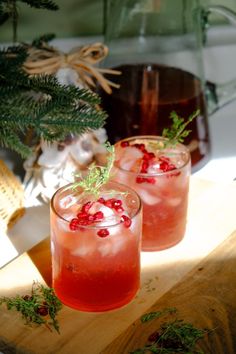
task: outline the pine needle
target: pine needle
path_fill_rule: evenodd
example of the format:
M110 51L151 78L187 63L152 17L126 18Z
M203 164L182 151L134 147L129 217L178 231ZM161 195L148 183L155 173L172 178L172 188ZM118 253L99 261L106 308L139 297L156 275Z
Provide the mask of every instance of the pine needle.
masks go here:
M34 282L32 286L31 293L23 296L17 295L11 298L5 297L0 298L0 305L6 304L8 310L15 310L21 313L23 319L26 325L45 325L45 327L51 331L54 329L60 334L58 320L56 319L57 313L61 310L62 306L61 302L56 296L53 289L46 287L38 282Z
M92 194L98 197L100 188L106 183L107 183L110 177L110 173L114 162L115 157L115 153L114 146L112 146L108 141L105 145L106 148L108 153L107 161L107 165L105 166L100 166L93 164L89 167L88 168L88 172L86 176L82 178L82 174L81 173L75 174L76 178L80 179L79 181L74 183L72 187L73 190L75 190L79 187L83 189L83 193L88 194Z

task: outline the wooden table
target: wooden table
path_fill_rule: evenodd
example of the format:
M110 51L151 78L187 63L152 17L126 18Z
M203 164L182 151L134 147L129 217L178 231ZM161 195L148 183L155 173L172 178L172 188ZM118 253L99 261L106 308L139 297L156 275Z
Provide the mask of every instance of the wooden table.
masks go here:
M25 326L20 316L15 312L0 308L0 352L3 344L16 349L17 353L52 354L56 353L71 354L125 354L145 344L148 336L158 324L158 319L144 325L140 321L140 316L146 312L160 310L166 307L176 307L180 318L187 320L199 327L216 328L213 334L208 338L201 341L201 347L208 353L216 354L225 353L230 354L236 353L236 324L234 320L236 315L236 182L221 184L191 178L190 198L186 236L182 242L171 249L159 252L150 252L142 253L142 286L136 298L128 305L120 309L101 314L85 313L73 310L64 306L59 315L61 334L53 333L42 327L32 328ZM49 242L47 239L27 253L22 255L0 271L0 295L13 296L17 293L24 294L30 291L33 279L50 284L50 263Z

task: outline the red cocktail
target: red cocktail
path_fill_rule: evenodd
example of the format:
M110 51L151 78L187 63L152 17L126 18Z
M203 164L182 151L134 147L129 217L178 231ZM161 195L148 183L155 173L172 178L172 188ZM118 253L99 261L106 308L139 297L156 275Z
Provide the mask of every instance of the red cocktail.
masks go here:
M142 216L140 199L137 194L128 187L117 183L110 182L104 185L99 192L99 198L84 194L81 188L74 191L69 186L59 189L52 198L51 205L51 241L53 276L53 286L58 297L65 304L73 308L83 311L105 311L123 306L131 301L139 289L140 283L140 256Z
M185 232L188 201L189 179L191 167L189 150L181 143L171 147L166 144L167 140L161 137L149 136L138 136L122 140L115 145L116 158L115 159L113 180L126 184L138 193L143 203L143 225L142 250L147 251L153 251L165 249L173 246L179 242L184 236Z

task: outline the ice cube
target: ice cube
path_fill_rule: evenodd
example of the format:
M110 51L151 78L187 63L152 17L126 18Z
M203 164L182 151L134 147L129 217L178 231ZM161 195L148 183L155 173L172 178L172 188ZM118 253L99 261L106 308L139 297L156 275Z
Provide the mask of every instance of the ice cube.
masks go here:
M120 162L120 166L123 170L130 171L131 171L133 166L135 162L133 159L127 158L126 159L122 159Z
M121 251L125 246L126 242L127 242L125 237L122 233L121 235L112 237L112 254L115 255ZM126 236L127 238L127 235Z
M181 202L181 198L179 197L175 197L177 198L168 198L168 204L173 207L177 207Z
M144 189L138 188L136 190L139 195L144 203L148 205L153 205L157 204L161 202L161 198L158 197L152 194L143 188Z
M131 176L125 172L116 168L114 170L114 180L120 183L129 185L130 178Z
M83 235L85 236L84 239L79 242L76 247L71 252L72 255L75 256L81 257L90 256L96 251L96 242L93 242L92 238L89 239L88 237L85 237L89 235Z
M138 171L140 166L140 159L142 158L143 154L141 151L134 147L130 147L123 149L125 150L119 161L119 167L123 169L124 170L131 171Z
M58 202L60 208L62 209L66 209L70 208L73 204L77 205L77 209L78 208L77 201L77 197L73 196L69 195L71 196L66 196L61 198Z
M120 218L122 213L123 214L126 212L119 213L114 209L110 208L103 204L98 202L95 202L92 206L89 211L91 214L95 214L96 212L100 211L103 213L104 217L103 219L98 221L98 225L101 226L108 226L115 225L120 223ZM117 198L115 197L117 196L113 196L115 199L118 199L122 201L122 206L125 210L126 208L125 201L123 200L121 196L120 196ZM113 233L114 226L111 231Z
M103 239L101 241L98 248L99 251L102 256L109 256L116 255L124 247L125 243L126 242L125 237L121 231L120 227L116 226L118 227L112 227L111 230L110 235Z
M91 243L87 242L88 243L84 243L80 245L76 249L72 249L74 250L70 253L74 256L81 256L79 257L89 256L95 251L95 247L93 247Z
M136 160L140 158L142 158L143 154L143 152L135 147L130 146L123 149L122 159L123 158L127 158L131 159Z
M160 162L159 160L155 158L156 159L153 159L151 160L149 165L148 168L147 173L150 174L156 174L161 172L160 167Z
M103 239L103 243L100 244L98 248L98 250L102 256L109 256L107 255L111 254L112 245L110 240L106 239L107 240Z
M91 214L95 214L96 212L101 211L103 214L105 219L109 217L111 217L115 215L115 212L110 208L103 204L99 202L95 202L91 207L89 210L90 215Z

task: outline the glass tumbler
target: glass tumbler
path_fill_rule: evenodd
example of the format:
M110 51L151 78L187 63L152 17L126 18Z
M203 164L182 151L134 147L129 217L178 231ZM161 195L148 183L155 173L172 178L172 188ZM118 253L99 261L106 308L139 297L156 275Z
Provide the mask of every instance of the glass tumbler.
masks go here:
M81 311L100 312L118 308L130 302L140 288L140 260L142 213L141 201L137 193L126 186L118 183L110 182L102 187L99 198L89 195L85 196L81 189L72 190L69 185L58 190L54 195L51 201L51 242L53 287L57 296L65 305Z
M156 136L136 136L119 141L115 145L115 151L116 155L113 172L113 180L126 184L137 192L141 198L143 206L143 223L142 246L142 251L159 251L173 246L181 241L185 233L188 202L189 180L191 172L191 162L189 150L182 143L171 147L165 147L166 139Z

